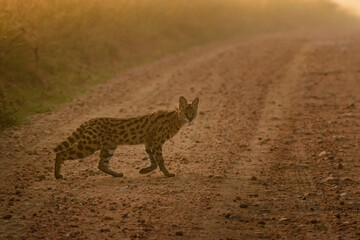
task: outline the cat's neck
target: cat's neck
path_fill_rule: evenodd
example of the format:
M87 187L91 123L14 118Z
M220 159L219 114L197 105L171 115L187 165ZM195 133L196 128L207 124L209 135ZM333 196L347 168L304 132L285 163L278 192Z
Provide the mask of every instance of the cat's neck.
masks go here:
M174 116L174 122L173 120L174 126L175 127L179 129L186 123L186 121L180 118L180 111L179 109L175 109L173 112Z

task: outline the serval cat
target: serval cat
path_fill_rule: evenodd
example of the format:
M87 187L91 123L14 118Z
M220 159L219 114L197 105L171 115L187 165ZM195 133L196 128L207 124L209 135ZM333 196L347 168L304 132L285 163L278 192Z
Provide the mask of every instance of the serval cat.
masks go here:
M115 151L118 145L129 145L144 144L146 152L150 158L151 165L140 170L139 174L145 174L155 170L158 166L166 177L174 177L175 174L169 173L164 164L164 160L162 154L162 147L165 141L173 137L186 122L191 122L196 118L199 100L199 98L195 98L192 102L188 103L182 95L179 99L179 108L172 111L160 111L147 115L139 117L123 119L115 118L98 118L92 119L84 123L77 129L63 142L54 149L56 153L55 166L55 176L57 180L63 177L60 173L61 164L66 160L72 160L84 158L92 154L100 149L100 160L98 166L100 170L115 177L122 177L123 173L116 172L109 168L109 162Z

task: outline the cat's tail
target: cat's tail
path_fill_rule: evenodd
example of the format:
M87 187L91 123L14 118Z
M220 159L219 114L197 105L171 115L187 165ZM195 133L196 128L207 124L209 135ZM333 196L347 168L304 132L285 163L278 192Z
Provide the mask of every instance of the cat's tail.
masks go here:
M54 152L60 152L68 149L75 143L79 140L83 132L83 130L80 126L80 128L76 129L69 137L55 148L54 147Z

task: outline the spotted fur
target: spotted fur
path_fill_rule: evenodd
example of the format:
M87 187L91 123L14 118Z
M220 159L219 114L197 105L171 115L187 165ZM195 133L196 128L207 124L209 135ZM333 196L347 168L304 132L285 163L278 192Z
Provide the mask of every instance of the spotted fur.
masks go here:
M199 98L188 104L184 97L180 97L179 102L179 108L172 111L160 111L147 115L139 117L123 119L115 118L98 118L92 119L84 123L77 129L63 142L54 149L56 153L55 166L55 175L56 179L63 178L59 171L64 160L71 160L84 158L100 150L100 159L98 167L100 170L115 177L122 177L124 174L113 171L109 167L109 163L112 156L118 145L129 145L144 144L151 163L151 165L140 170L139 174L145 174L155 170L158 166L165 176L170 177L176 176L172 173L169 173L164 164L164 160L162 154L162 146L166 141L174 136L186 122L191 122L196 118Z

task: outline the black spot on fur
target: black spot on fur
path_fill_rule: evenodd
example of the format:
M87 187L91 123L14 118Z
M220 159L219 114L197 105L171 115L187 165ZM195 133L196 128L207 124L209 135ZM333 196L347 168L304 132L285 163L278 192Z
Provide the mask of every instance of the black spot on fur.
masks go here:
M69 146L69 143L65 141L61 144L66 148L70 147Z
M94 152L94 149L88 146L85 146L85 150L87 150L91 152Z
M149 119L147 118L146 117L145 121L141 126L142 129L147 123Z
M57 146L54 150L56 152L62 151L63 149L61 145Z

